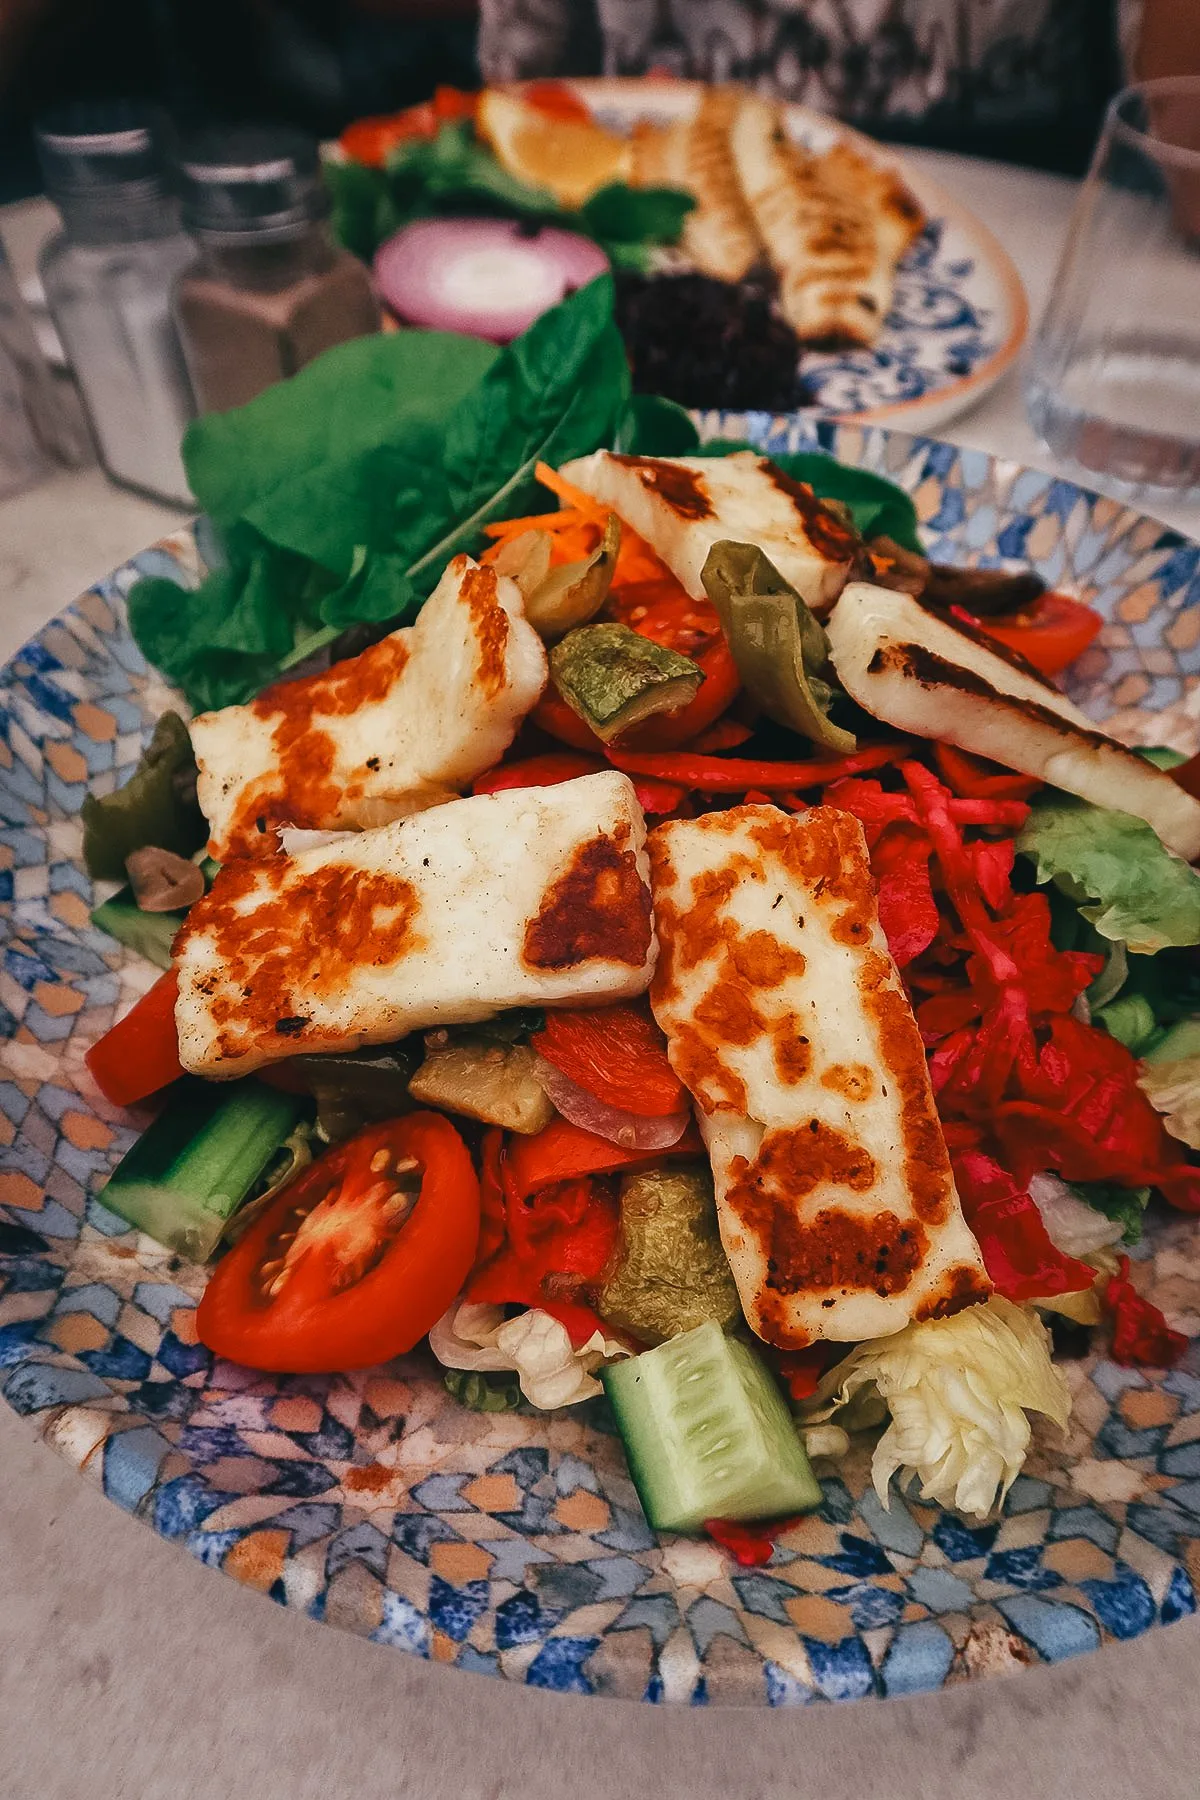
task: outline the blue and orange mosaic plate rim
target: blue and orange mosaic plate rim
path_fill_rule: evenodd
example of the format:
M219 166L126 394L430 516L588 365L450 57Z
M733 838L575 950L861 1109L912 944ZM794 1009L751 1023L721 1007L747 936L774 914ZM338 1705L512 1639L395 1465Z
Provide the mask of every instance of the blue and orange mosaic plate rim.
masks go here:
M146 670L122 623L121 596L138 573L197 572L194 540L185 532L140 555L45 627L7 666L0 696L0 894L6 926L0 984L6 1039L0 1058L0 1210L0 1385L8 1402L117 1503L198 1557L289 1606L410 1652L542 1688L676 1702L786 1705L930 1691L960 1680L1093 1650L1194 1612L1200 1575L1200 1352L1160 1379L1095 1358L1067 1367L1079 1404L1066 1448L1040 1439L1001 1516L980 1526L898 1495L885 1513L870 1490L865 1449L825 1479L823 1508L784 1537L766 1569L740 1572L713 1544L655 1540L643 1521L602 1402L568 1415L472 1415L457 1407L419 1357L356 1377L268 1379L213 1362L193 1338L194 1273L106 1212L93 1189L136 1133L87 1086L81 1050L152 974L85 925L90 888L76 861L78 803L87 784L123 775L168 691ZM1070 577L1111 619L1077 686L1081 700L1126 736L1195 742L1200 676L1200 548L1155 522L1048 475L929 440L784 416L707 414L703 429L783 448L823 448L891 475L912 491L934 554L1034 558L1053 582ZM1135 1270L1176 1321L1200 1330L1200 1252L1190 1220L1165 1217Z

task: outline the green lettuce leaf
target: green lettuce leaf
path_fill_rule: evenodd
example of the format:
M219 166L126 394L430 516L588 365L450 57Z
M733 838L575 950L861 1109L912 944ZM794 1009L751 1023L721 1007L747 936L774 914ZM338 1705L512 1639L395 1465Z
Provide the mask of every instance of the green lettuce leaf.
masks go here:
M1166 849L1150 825L1131 815L1057 795L1035 806L1017 840L1017 851L1034 861L1038 882L1051 882L1080 908L1082 914L1105 939L1125 941L1129 950L1149 955L1169 946L1187 946L1200 943L1200 876Z
M630 401L628 367L612 315L612 279L604 276L550 311L504 351L452 334L397 332L341 345L243 408L196 422L185 439L184 456L193 490L215 526L224 560L186 600L172 582L147 579L129 593L130 628L147 659L183 689L194 708L217 707L246 699L292 664L350 624L411 619L456 551L477 549L483 523L543 503L533 470L539 458L556 464L612 440Z
M1123 1244L1133 1245L1139 1242L1142 1234L1144 1214L1152 1190L1148 1187L1130 1188L1108 1182L1068 1183L1075 1195L1108 1218L1123 1225Z

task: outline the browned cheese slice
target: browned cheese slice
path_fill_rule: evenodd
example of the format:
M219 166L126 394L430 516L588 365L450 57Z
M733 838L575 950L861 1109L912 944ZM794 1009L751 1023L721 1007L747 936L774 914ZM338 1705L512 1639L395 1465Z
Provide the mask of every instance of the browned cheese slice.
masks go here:
M781 309L803 343L874 345L890 308L896 264L925 224L921 208L899 177L844 143L823 155L814 154L787 138L779 107L759 95L744 96L729 135L739 182L779 279Z
M911 1321L949 1315L991 1292L979 1250L962 1217L915 1020L881 930L862 828L850 815L824 807L793 818L774 807L745 805L694 820L663 824L648 842L660 956L650 998L674 1067L693 1095L712 1163L721 1232L748 1323L768 1343L794 1349L820 1339L854 1342L895 1332Z
M637 186L669 186L691 193L697 204L686 220L679 245L683 253L698 271L728 282L739 282L764 253L750 208L739 185L730 147L730 130L741 100L741 91L732 87L705 88L694 117L666 127L646 126L634 135L634 178Z

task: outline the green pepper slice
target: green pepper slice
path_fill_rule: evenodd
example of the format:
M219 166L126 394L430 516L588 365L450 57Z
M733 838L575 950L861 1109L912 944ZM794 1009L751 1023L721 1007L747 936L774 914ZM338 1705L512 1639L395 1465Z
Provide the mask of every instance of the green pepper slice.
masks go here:
M842 755L856 748L855 735L833 723L828 714L839 689L831 682L827 635L808 607L757 546L722 539L711 547L700 575L718 615L744 687L768 717L820 746Z

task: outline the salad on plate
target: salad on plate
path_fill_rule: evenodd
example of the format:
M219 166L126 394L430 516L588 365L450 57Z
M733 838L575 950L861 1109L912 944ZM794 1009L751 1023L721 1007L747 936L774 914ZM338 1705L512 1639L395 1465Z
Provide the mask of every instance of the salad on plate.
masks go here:
M1178 751L1130 749L1097 730L1056 681L1100 629L1098 615L1025 569L957 569L926 560L908 495L868 470L699 439L686 413L631 397L606 277L547 314L505 351L445 334L404 333L344 346L244 409L195 424L185 447L209 573L195 591L145 580L129 596L139 645L195 710L165 713L130 782L84 805L88 872L118 886L92 919L162 972L86 1058L106 1103L155 1112L101 1194L106 1207L210 1272L196 1318L200 1341L229 1361L286 1374L369 1368L427 1343L462 1406L556 1410L606 1392L649 1523L661 1531L709 1531L743 1562L766 1560L773 1528L820 1502L819 1471L873 1431L873 1480L885 1506L893 1475L937 1503L983 1517L1005 1496L1038 1429L1066 1429L1071 1393L1060 1362L1097 1328L1118 1361L1167 1366L1188 1342L1138 1290L1130 1257L1151 1208L1200 1209L1200 781Z

